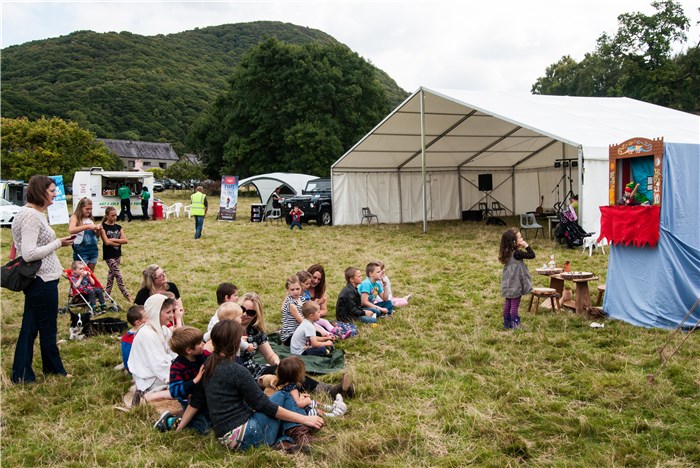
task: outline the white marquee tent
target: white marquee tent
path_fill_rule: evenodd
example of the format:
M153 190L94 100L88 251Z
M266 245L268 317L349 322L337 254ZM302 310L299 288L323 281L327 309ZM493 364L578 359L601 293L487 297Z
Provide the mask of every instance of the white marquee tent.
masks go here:
M283 192L287 193L291 191L296 195L301 193L308 181L318 178L317 176L295 173L285 173L277 172L258 175L246 178L239 182L239 188L249 184L255 186L261 199L261 202L267 204L272 194L276 188L282 186L288 188Z
M423 222L424 231L428 221L461 219L462 211L476 209L480 201L499 201L511 215L535 210L543 195L545 209L563 200L569 190L579 194L580 221L586 231L599 231L599 206L608 204L608 146L633 137L663 137L665 142L696 143L700 142L700 117L686 113L626 98L567 97L456 90L434 90L419 88L338 160L331 167L334 224L360 224L361 208L367 206L385 223ZM478 191L479 174L492 174L493 191ZM577 168L553 167L556 160L576 161Z

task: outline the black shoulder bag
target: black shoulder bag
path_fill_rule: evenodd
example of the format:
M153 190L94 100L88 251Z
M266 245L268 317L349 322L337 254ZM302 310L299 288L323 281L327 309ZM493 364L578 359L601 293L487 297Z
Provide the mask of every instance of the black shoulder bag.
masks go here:
M17 292L22 291L28 287L36 277L36 275L42 264L41 260L28 263L20 256L0 267L0 282L2 287Z

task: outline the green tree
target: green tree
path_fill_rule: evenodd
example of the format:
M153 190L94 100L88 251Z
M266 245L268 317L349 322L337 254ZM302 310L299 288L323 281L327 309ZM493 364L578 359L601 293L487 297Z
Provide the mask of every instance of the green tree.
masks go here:
M162 179L165 177L165 170L161 168L151 168L146 171L153 173L153 177L157 180Z
M193 179L200 180L205 179L204 171L200 166L184 161L180 161L168 167L165 171L165 177L181 181L185 181Z
M389 101L373 67L363 59L344 46L335 44L325 45L314 44L296 45L285 44L275 39L268 39L244 56L233 74L228 90L218 97L211 109L203 114L194 124L188 140L189 145L203 156L205 171L209 177L216 178L223 173L231 173L243 177L268 172L301 172L324 176L329 174L330 166L346 150L377 123L390 109Z
M2 178L19 179L28 179L35 174L56 175L63 175L66 181L72 180L74 173L84 167L102 167L107 170L116 170L122 167L120 159L114 155L87 130L83 129L73 122L67 122L56 117L50 119L42 117L35 121L24 118L13 119L1 118L2 136Z
M666 0L651 3L657 12L651 16L640 13L626 13L618 16L618 32L612 37L604 33L598 38L595 51L586 54L581 62L577 62L568 55L546 68L544 77L538 78L532 88L532 93L541 94L587 96L626 96L661 105L692 112L700 112L700 89L697 76L700 56L697 44L686 51L674 56L672 50L674 45L684 43L690 23L679 4L672 0Z

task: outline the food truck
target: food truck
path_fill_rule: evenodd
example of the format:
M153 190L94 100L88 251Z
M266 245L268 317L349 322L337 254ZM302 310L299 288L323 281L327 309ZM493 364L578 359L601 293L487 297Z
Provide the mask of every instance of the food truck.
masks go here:
M136 217L142 215L140 196L143 186L147 187L152 196L154 179L153 173L141 171L105 171L100 167L94 167L87 171L79 171L75 173L72 186L73 190L73 211L81 198L88 197L93 201L93 217L103 217L105 207L112 206L120 213L120 200L117 194L119 189L125 181L131 191L131 212Z

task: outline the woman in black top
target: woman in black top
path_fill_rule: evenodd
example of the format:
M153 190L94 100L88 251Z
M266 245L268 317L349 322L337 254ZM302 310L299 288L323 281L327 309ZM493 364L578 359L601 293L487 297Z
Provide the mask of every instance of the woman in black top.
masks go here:
M116 223L117 213L115 208L110 206L105 209L105 216L102 225L101 235L103 242L103 258L106 262L109 270L105 291L110 296L115 278L120 290L129 303L133 301L126 288L119 269L122 255L121 246L129 242L128 241L121 226Z
M263 445L274 446L288 450L298 450L307 445L310 440L308 427L319 429L325 424L320 416L307 416L303 410L299 408L287 392L279 392L268 398L259 387L248 370L236 362L236 355L239 350L243 329L237 322L230 320L222 320L213 327L211 334L211 340L214 346L213 353L205 364L202 382L196 388L177 430L184 428L202 405L207 404L215 433L220 442L231 450L242 450Z
M168 282L165 271L156 264L152 264L144 269L141 287L136 296L134 303L138 305L144 305L146 300L153 294L165 294L167 291L173 294L176 302L175 325L182 326L182 318L184 314L184 310L179 291L175 283Z

